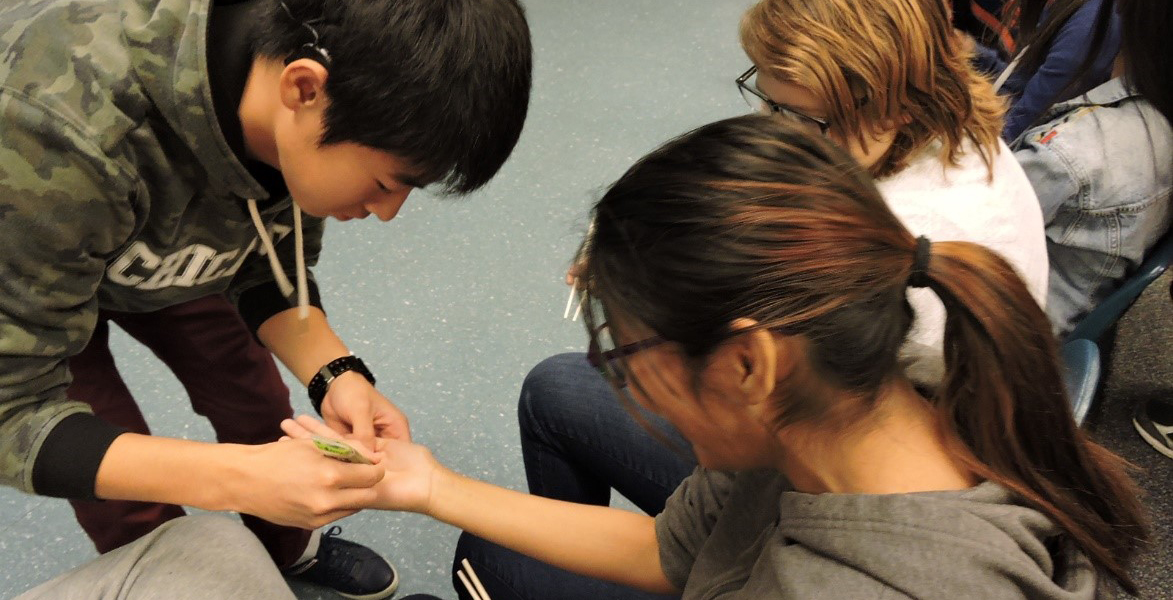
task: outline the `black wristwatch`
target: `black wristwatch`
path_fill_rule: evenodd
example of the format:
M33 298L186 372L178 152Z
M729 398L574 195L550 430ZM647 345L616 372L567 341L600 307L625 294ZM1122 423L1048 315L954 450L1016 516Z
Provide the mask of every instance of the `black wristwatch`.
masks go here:
M360 358L351 355L347 355L334 360L322 367L313 377L308 384L307 389L310 400L315 411L321 414L321 405L331 382L337 377L345 372L352 371L360 373L374 386L375 378Z

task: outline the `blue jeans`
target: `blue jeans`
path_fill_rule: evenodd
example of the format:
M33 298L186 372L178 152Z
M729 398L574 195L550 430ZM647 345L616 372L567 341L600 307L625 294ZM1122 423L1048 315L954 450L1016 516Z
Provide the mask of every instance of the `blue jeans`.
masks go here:
M645 430L619 401L599 372L588 364L583 353L557 355L543 361L527 375L520 394L519 409L522 449L530 492L536 495L587 504L608 505L612 487L650 515L659 514L669 496L697 465L686 439L663 419L645 412L639 413L664 441ZM493 600L585 599L648 600L669 598L575 574L553 567L465 533L458 543L453 570L457 569L461 559L468 558ZM454 585L463 599L467 597L454 575Z
M471 599L455 574L462 559L467 559L492 600L675 600L679 597L652 594L602 580L578 575L552 566L464 532L458 541L453 568L453 586L461 600Z

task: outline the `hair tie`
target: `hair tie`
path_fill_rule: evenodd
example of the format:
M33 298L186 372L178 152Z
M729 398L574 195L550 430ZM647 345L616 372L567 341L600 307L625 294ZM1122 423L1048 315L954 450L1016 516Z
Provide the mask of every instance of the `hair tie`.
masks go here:
M922 235L916 239L917 245L915 252L915 256L911 271L907 283L908 286L914 288L922 288L929 287L931 280L928 275L928 265L930 257L930 249L932 242L926 237Z

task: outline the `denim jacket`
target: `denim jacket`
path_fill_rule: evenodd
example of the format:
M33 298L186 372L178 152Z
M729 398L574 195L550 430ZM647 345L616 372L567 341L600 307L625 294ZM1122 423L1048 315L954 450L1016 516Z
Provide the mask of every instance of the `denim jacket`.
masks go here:
M1136 268L1170 224L1169 200L1173 185L1173 133L1167 120L1117 77L1072 100L1055 105L1044 114L1045 123L1024 132L1011 146L1039 197L1045 221L1050 270L1047 312L1058 334L1066 334L1087 313L1119 286L1122 280Z

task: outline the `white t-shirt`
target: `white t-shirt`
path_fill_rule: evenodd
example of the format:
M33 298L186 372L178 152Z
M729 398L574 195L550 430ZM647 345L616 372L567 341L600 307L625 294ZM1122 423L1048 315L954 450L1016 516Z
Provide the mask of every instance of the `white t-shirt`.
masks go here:
M1049 269L1042 211L1031 184L1006 144L999 140L999 152L993 162L992 177L972 142L966 141L957 166L947 166L940 158L940 141L910 160L908 168L877 182L877 186L891 209L914 236L924 235L933 242L964 241L979 243L1001 254L1016 269L1039 304L1045 306ZM917 315L902 353L909 361L908 374L916 382L933 386L943 378L943 341L945 310L937 295L930 289L908 289L908 297Z

